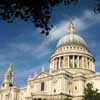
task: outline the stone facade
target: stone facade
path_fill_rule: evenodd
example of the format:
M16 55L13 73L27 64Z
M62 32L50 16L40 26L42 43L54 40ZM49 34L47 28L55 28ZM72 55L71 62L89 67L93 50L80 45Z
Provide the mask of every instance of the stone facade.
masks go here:
M0 89L0 100L62 100L68 97L73 99L71 100L82 100L82 99L84 95L84 88L85 88L87 83L92 83L94 87L99 89L100 92L100 73L95 71L95 60L94 58L88 49L87 46L86 42L79 36L75 34L75 30L72 21L70 21L69 26L68 32L69 34L63 37L58 41L56 49L50 59L50 68L48 74L45 70L43 66L41 72L32 76L28 78L27 82L27 86L23 88L19 88L14 85L13 76L13 70L12 65L10 65L6 73Z

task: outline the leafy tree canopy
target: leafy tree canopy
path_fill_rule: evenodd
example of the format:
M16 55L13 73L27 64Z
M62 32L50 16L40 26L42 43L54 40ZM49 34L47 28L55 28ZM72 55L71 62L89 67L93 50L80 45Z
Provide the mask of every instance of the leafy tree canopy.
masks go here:
M79 0L0 0L0 20L4 20L4 21L12 23L16 18L20 18L22 20L26 21L30 21L34 23L36 27L38 27L42 29L41 33L44 34L48 35L50 30L53 26L52 25L48 25L50 19L52 14L53 7L57 6L62 3L67 6L68 5L72 4L72 3L76 4ZM100 0L94 0L97 1L96 5L95 12L100 13Z
M42 29L42 33L48 35L49 32L52 27L52 24L51 26L49 25L48 24L51 17L52 12L52 8L60 4L61 3L63 3L65 5L71 5L69 4L74 3L78 1L79 0L0 0L0 20L3 20L7 22L12 23L16 18L20 18L22 20L26 21L30 21L34 23L36 27L38 27Z
M85 87L84 95L85 93L84 98L84 100L100 100L100 92L99 94L98 89L94 89L92 84L90 83L88 83L86 89Z
M66 98L63 100L73 100L70 98Z

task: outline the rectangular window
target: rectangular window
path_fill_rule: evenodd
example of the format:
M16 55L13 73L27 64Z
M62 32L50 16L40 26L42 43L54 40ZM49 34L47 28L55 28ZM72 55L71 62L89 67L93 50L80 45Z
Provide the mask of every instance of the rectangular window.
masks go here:
M44 91L44 82L42 82L41 85L41 91Z

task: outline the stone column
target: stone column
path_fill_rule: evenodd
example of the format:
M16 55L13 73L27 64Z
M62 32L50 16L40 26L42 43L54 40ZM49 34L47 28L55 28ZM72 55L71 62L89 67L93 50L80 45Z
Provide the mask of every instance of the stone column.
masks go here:
M68 56L68 69L69 67L69 54Z
M91 63L91 60L89 58L89 68L91 71L91 65L90 67Z
M87 67L89 70L89 59L87 57Z
M53 66L52 68L54 71L55 67L55 60L53 58Z
M82 56L80 56L79 59L79 67L82 68Z
M90 58L88 62L89 62L89 70L91 70L91 65L90 67L91 63Z
M55 66L54 70L58 69L57 68L57 57L55 60Z
M82 68L84 68L84 55L82 58Z
M66 68L66 57L64 55L63 62L63 67Z
M87 65L86 67L86 57L84 57L84 67L86 70Z
M57 68L57 64L56 66L57 62L57 59L54 59L54 70L58 69Z
M74 67L75 64L75 56L73 54L73 69L75 66Z
M61 69L61 57L59 57L59 69Z
M55 58L54 61L54 66L53 70L55 70Z
M89 59L89 68L91 71L91 59Z
M88 70L88 61L86 56L86 67Z
M60 57L60 66L62 70L63 68L63 57Z
M80 67L79 64L80 66L79 61L79 56L77 56L78 61L77 65L78 63L77 67L79 68Z
M59 67L59 58L57 58L57 66L56 68L58 71Z

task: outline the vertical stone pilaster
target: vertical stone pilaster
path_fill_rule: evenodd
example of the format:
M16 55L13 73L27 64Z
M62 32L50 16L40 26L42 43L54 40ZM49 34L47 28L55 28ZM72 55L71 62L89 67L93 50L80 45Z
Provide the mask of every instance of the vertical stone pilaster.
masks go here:
M87 57L87 64L89 70L89 59Z
M53 70L56 70L57 68L56 63L56 59L54 59L54 66Z
M56 57L56 62L55 67L56 65L55 69L56 71L57 67L57 59Z
M54 60L52 60L52 67L51 65L52 68L50 69L54 70Z
M89 70L91 70L91 65L90 67L91 63L90 58L89 60Z
M66 68L66 57L64 55L63 60L63 67Z
M84 67L86 70L86 57L84 57Z
M91 60L90 58L89 67L91 71L92 69L91 64Z
M54 65L53 70L55 70L55 58L54 61Z
M63 65L62 60L63 62L63 57L61 55L60 60L60 69L63 69Z

